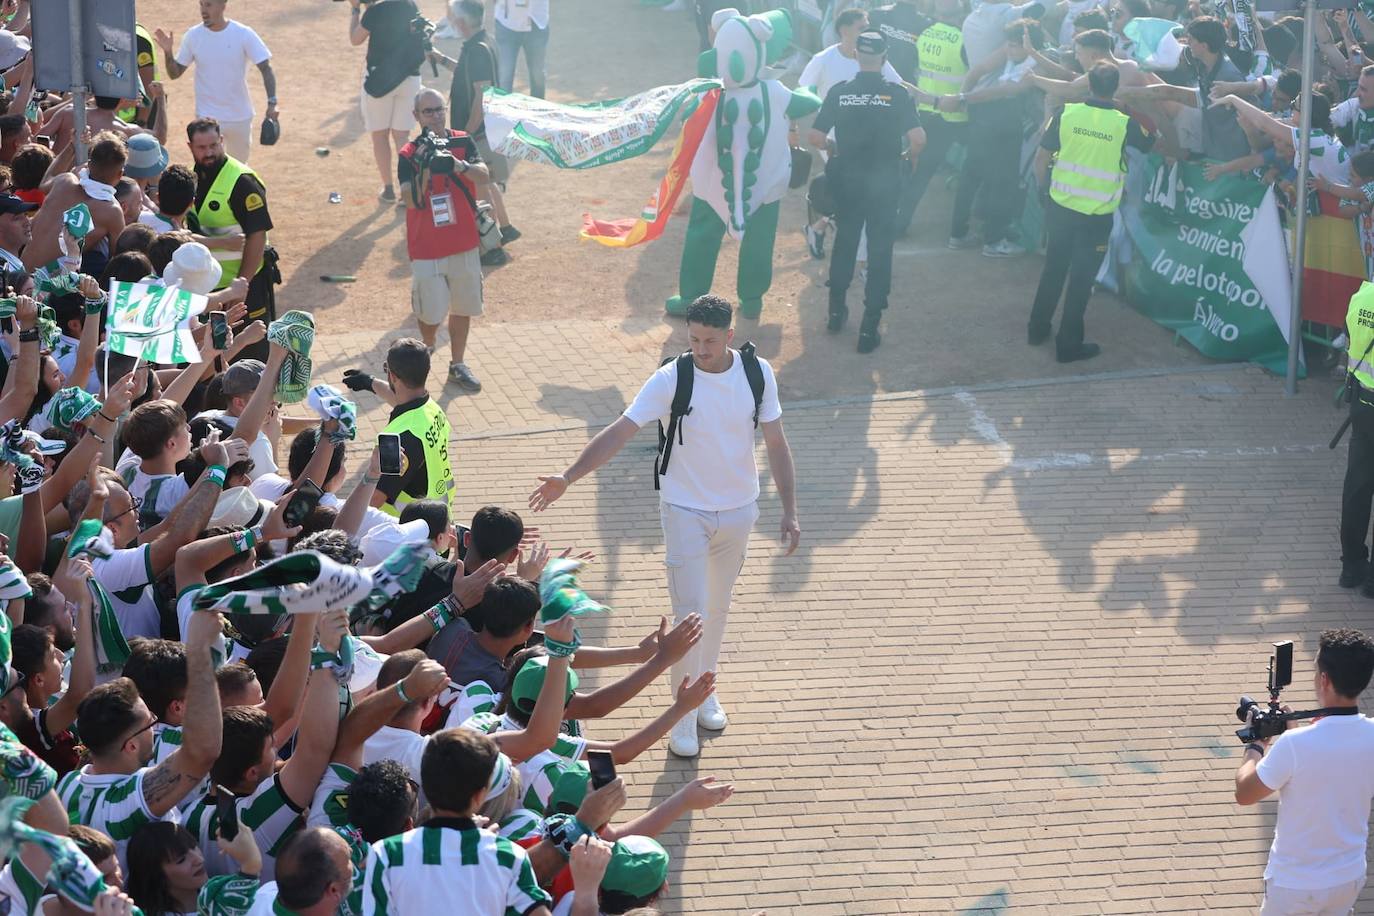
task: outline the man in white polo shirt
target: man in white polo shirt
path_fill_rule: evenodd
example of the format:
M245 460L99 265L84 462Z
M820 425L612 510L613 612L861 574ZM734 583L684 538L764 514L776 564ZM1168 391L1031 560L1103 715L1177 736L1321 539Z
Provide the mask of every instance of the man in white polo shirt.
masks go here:
M648 380L623 415L593 438L564 473L544 476L528 502L537 513L553 503L574 483L609 461L645 423L659 419L668 431L666 446L656 466L661 482L661 511L669 589L676 619L698 612L704 617L702 641L672 668L672 686L697 679L707 671L716 671L734 583L746 557L749 535L758 517L759 482L755 454L755 427L762 427L770 468L784 510L780 529L789 554L797 548L801 535L795 501L793 460L783 429L775 376L767 361L754 356L752 344L733 350L732 305L717 296L703 295L689 306L686 323L692 351L666 363ZM711 730L722 730L729 721L714 694L701 705L696 720L686 715L672 729L669 748L677 756L694 757L699 751L696 724ZM679 372L692 371L687 413L672 423L673 403L679 394Z
M512 88L518 59L523 48L529 77L529 95L538 98L545 97L546 77L546 58L549 35L549 0L495 0L495 35L497 50L498 87L509 92Z
M1366 881L1366 850L1371 802L1374 797L1374 721L1358 713L1358 699L1374 673L1374 639L1355 629L1336 629L1321 633L1314 680L1315 692L1326 714L1306 726L1291 728L1276 738L1248 743L1236 780L1236 801L1252 806L1277 791L1279 800L1275 834L1264 875L1265 894L1260 916L1333 915L1350 913Z

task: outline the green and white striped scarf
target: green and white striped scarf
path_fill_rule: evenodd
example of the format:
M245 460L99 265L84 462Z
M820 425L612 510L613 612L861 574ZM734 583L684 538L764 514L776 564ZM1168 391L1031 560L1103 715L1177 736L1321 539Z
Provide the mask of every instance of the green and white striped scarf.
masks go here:
M341 607L350 607L367 597L372 587L372 578L368 570L342 565L315 551L298 551L270 562L244 575L207 586L198 593L194 600L195 610L211 610L231 614L285 614L318 613Z
M315 336L315 321L310 313L298 310L290 310L269 325L267 336L268 341L284 347L288 352L277 382L275 396L277 401L284 403L298 403L306 398L312 372L312 363L310 354Z
M0 855L13 859L24 844L38 845L52 861L45 881L63 897L87 910L93 909L95 899L107 888L99 870L70 838L56 836L27 824L21 819L34 802L18 796L11 796L0 801Z
M102 674L121 671L129 658L130 652L108 594L93 575L86 581L92 596L95 619L95 646L97 671ZM92 559L107 559L114 554L113 535L98 519L87 519L79 523L70 538L67 555L72 558L83 556Z
M42 415L49 423L53 427L64 432L71 432L76 424L96 413L102 408L102 403L91 394L82 388L76 387L67 387L57 392L42 410Z

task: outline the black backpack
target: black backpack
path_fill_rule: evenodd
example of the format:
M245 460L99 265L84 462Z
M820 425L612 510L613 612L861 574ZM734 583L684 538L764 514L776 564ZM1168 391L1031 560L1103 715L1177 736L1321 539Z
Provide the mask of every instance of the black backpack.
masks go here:
M677 361L676 387L670 410L670 416L666 432L661 420L658 425L658 448L654 469L654 490L660 489L659 477L667 472L674 436L680 445L683 440L681 420L692 412L690 405L693 390L694 366L692 355L689 350L678 356L665 358L659 366L664 366L673 361ZM743 368L752 393L754 402L753 423L757 429L765 384L762 369L753 342L748 342L739 348Z

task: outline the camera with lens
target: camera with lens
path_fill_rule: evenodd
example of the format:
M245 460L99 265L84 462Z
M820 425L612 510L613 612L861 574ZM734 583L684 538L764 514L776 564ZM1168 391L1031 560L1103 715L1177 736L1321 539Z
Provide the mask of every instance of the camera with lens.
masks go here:
M429 56L434 51L432 37L436 30L435 24L422 15L416 15L409 24L411 35L418 43L425 57ZM431 58L431 68L434 75L438 76L437 64Z
M1289 723L1329 714L1332 710L1283 711L1279 699L1282 689L1291 684L1293 643L1289 641L1274 643L1274 651L1269 660L1268 687L1270 698L1264 709L1261 704L1248 696L1241 696L1236 711L1236 717L1247 726L1235 732L1242 743L1268 740L1281 734L1287 730Z
M460 161L450 152L453 142L451 138L437 135L429 128L424 128L414 143L415 149L413 159L417 166L438 175L452 175L456 172L466 171L466 163L459 165Z

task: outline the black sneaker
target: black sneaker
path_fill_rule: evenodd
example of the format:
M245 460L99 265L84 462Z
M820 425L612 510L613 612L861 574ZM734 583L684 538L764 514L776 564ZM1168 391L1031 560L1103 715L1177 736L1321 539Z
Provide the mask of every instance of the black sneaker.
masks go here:
M485 253L480 256L480 262L482 266L502 266L506 264L510 261L510 255L501 248L497 248Z
M380 193L378 198L382 201L388 203L393 203L397 201L397 196L394 187L391 185L386 185Z
M500 232L503 245L510 243L521 238L522 234L517 228L512 225L508 225L501 228Z
M1365 582L1367 574L1367 562L1362 560L1342 561L1342 567L1338 583L1339 587L1346 589L1353 589Z
M1051 337L1052 327L1046 327L1042 329L1029 327L1027 336L1028 344L1035 346L1042 344Z
M448 375L448 380L464 390L471 392L481 392L482 385L470 368L464 363L451 363Z
M1061 363L1068 363L1094 358L1102 352L1099 344L1086 342L1079 345L1074 351L1060 351L1057 356L1057 361Z
M861 330L858 338L857 347L857 352L861 354L868 354L879 347L881 340L881 334L875 329L871 330Z
M837 333L842 330L847 320L848 314L848 309L844 305L837 308L832 306L830 310L827 326L827 330L831 333Z

